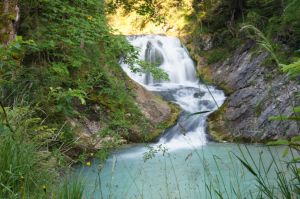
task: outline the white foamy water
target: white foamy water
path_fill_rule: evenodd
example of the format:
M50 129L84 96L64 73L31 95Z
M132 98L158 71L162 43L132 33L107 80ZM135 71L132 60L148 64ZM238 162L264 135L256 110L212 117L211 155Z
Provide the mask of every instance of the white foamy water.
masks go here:
M131 36L128 39L131 44L139 49L139 58L154 64L156 64L169 75L169 81L154 80L151 74L143 73L133 73L126 64L120 64L129 77L149 90L156 92L163 96L167 100L172 101L180 106L184 112L176 125L170 129L166 131L165 135L161 137L157 145L163 144L169 150L173 150L185 148L196 148L206 144L206 136L205 132L206 126L206 118L209 113L201 114L190 116L193 113L204 111L215 111L224 101L225 97L222 91L218 90L213 87L202 84L198 80L193 60L190 57L187 50L181 43L179 39L175 37L171 37L156 35L147 35L145 36Z

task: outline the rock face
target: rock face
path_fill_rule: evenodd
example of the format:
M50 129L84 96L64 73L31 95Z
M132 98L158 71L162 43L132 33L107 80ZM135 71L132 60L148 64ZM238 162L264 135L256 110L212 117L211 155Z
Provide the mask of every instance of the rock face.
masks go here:
M293 115L293 108L299 101L295 94L300 91L300 88L296 81L291 80L287 74L281 73L278 67L274 65L272 66L265 64L265 60L268 56L267 52L254 53L252 49L256 43L250 42L236 50L233 56L229 58L222 63L217 63L211 66L205 65L202 59L198 60L198 71L206 71L213 83L227 90L228 97L225 103L221 109L209 117L209 130L213 137L220 140L241 141L261 141L280 138L281 137L289 137L300 133L299 128L296 121L272 121L269 117L276 116L289 116Z

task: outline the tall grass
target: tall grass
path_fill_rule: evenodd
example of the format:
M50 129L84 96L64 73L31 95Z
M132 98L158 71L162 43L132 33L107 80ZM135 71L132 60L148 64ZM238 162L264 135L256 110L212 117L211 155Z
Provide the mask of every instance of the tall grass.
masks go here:
M66 178L62 183L58 183L62 180L58 178L59 174L54 168L54 165L49 164L49 159L56 158L50 154L43 145L34 139L32 139L32 135L39 133L44 133L36 131L36 127L33 121L37 121L37 118L30 117L30 111L26 109L19 109L15 106L14 109L6 108L2 106L2 110L5 114L0 117L0 199L77 199L81 199L83 195L84 185L83 181L78 177ZM56 187L56 183L61 184L59 187Z
M42 187L45 186L52 181L48 171L45 170L41 164L42 160L39 156L36 149L35 145L24 140L23 140L18 136L14 136L9 132L2 131L0 135L0 198L38 198L45 195Z
M55 178L58 174L45 165L45 161L39 153L37 147L32 143L20 139L20 137L14 136L9 132L5 134L1 133L0 140L0 199L36 199L48 198L61 199L82 199L85 185L85 183L80 176L65 177L61 183L59 183L59 178ZM57 188L55 183L61 184Z
M61 184L60 188L59 189L58 196L55 198L58 199L81 199L83 198L84 190L84 184L86 183L79 174L76 176L69 176L65 177L65 178Z

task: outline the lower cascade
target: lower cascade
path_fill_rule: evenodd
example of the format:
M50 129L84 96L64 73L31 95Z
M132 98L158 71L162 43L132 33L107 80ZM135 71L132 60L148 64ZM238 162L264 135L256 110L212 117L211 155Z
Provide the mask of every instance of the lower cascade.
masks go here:
M225 97L222 91L218 90L214 87L205 85L199 82L193 61L190 57L187 50L181 43L179 39L175 37L171 37L156 35L148 35L146 36L131 36L128 38L131 44L140 50L139 59L147 61L151 63L156 64L167 73L169 77L169 81L155 81L150 74L139 74L131 72L130 68L126 64L122 64L123 69L133 80L142 85L147 89L158 93L166 100L176 103L182 108L183 112L177 124L166 132L161 138L158 143L158 145L162 144L169 150L173 150L183 148L192 148L201 146L206 143L206 137L205 132L207 115L221 106L224 101ZM192 113L207 112L207 113L191 115Z

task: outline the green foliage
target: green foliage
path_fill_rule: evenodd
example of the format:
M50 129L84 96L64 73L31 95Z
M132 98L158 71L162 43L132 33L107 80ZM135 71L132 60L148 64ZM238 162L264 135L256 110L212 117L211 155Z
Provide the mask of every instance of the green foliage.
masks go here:
M127 35L138 34L147 34L160 33L165 30L171 33L175 31L184 31L184 28L187 27L187 19L193 10L191 9L193 0L168 0L164 1L160 0L142 0L138 1L130 0L105 0L106 4L108 8L108 18L110 23L115 29L120 30L123 34Z
M285 199L294 198L299 198L299 189L298 185L299 181L299 174L296 163L294 158L286 163L286 169L277 162L281 159L276 159L276 155L269 151L272 157L270 164L261 163L261 159L257 164L254 160L250 152L247 148L247 153L242 153L242 157L237 157L242 164L249 172L255 176L255 180L258 184L256 185L259 190L259 194L261 198L271 198L269 199L278 198L287 198ZM289 142L283 140L278 140L269 144L273 146L277 146L282 144L284 145ZM274 181L266 176L272 171L275 172L276 177ZM288 146L284 151L282 156L285 157L289 152L293 153ZM249 156L251 161L248 161L246 156ZM295 137L294 140L298 140L300 138Z
M157 24L166 22L165 21L165 17L164 16L159 14L158 2L157 2L150 0L143 0L138 2L133 0L105 0L106 4L107 10L108 13L112 13L116 12L117 9L121 7L125 10L126 14L130 13L131 12L136 11L136 13L144 18L148 21L151 21L157 23Z
M145 73L149 73L152 74L153 78L157 80L169 80L168 75L158 67L154 64L152 64L141 60L138 62L139 66L140 67L131 67L131 70L137 73L141 72Z
M281 53L284 54L283 61L290 57L289 56L291 52L282 52L284 48L283 47L288 45L291 51L299 49L299 36L300 32L299 25L300 18L299 1L295 0L286 0L282 1L276 0L263 0L259 1L255 0L237 0L233 1L223 0L205 0L200 2L193 1L193 12L187 16L188 23L189 22L185 29L192 32L193 42L197 42L197 38L201 37L203 33L211 35L213 39L214 46L218 48L228 48L229 44L232 39L245 39L245 34L240 32L240 26L251 25L260 30L272 44L277 54Z
M156 148L152 146L146 145L146 146L148 149L148 151L143 154L143 158L144 162L145 162L153 158L160 152L162 152L163 156L167 153L168 149L162 145L160 145Z
M300 75L300 58L299 60L287 65L283 64L281 65L283 72L285 72L292 76L292 77L296 77Z
M262 20L262 16L261 16L257 13L254 11L249 11L247 14L246 19L247 23L254 26L255 27L259 27L257 28L262 29L264 27L265 23L265 22L266 21Z
M86 103L85 99L86 97L86 93L82 90L75 89L75 90L70 88L66 91L65 91L60 87L54 88L50 87L50 91L49 95L50 101L52 97L57 105L56 106L57 112L61 112L65 115L68 116L74 114L74 111L72 107L72 100L74 99L78 99L82 105L85 105Z

